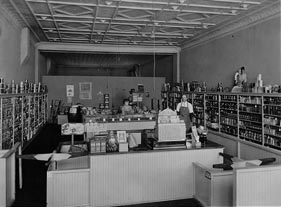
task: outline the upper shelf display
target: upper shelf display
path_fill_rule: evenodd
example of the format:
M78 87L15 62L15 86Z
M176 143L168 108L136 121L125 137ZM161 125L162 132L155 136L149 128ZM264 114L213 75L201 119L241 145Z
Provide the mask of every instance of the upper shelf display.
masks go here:
M47 119L47 94L43 93L35 93L31 94L10 94L0 95L0 150L5 149L11 149L16 142L20 142L24 148L30 139L31 140L41 127L46 123Z
M189 102L193 104L195 118L194 123L196 126L202 125L209 128L210 130L217 131L220 133L228 134L236 138L242 139L249 142L279 150L281 150L281 94L279 93L264 94L256 93L232 93L210 92L176 92L179 98L182 94L186 94ZM172 103L165 99L167 104L165 106L173 106L177 103L174 99Z

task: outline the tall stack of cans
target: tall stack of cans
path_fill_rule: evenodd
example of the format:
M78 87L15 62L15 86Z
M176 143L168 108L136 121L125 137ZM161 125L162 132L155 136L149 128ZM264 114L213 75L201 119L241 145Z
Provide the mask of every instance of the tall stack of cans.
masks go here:
M104 94L104 107L105 109L109 109L109 94Z
M104 94L104 102L99 104L99 109L104 110L105 108L105 110L110 108L109 105L109 94Z
M5 88L4 78L0 78L0 94L4 94L5 92L5 90L6 86Z

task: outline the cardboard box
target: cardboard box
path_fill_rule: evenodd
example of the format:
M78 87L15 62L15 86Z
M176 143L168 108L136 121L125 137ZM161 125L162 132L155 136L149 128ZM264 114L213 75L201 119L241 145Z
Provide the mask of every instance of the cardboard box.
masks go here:
M57 121L58 125L62 125L63 124L68 123L68 116L66 115L58 115L57 117Z
M128 143L127 142L125 143L119 143L119 152L128 152Z

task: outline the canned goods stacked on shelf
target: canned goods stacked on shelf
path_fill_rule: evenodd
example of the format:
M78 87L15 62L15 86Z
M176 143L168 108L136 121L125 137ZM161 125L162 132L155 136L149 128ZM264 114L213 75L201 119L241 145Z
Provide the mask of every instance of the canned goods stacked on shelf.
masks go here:
M12 98L14 99L14 114L13 119L14 117L13 124L14 131L13 133L14 139L14 143L23 141L22 140L22 97L18 96L20 97L16 97Z
M23 96L22 101L22 112L23 110L22 119L22 125L23 131L22 138L23 144L27 142L29 139L29 109L29 97Z
M18 142L22 143L22 146L25 146L28 142L38 131L46 122L47 118L47 93L37 93L42 90L41 84L36 85L34 84L26 84L29 82L22 82L17 86L13 80L10 84L5 84L3 78L0 78L0 150L4 149L8 149L12 148L14 144Z
M42 85L40 82L38 84L34 83L29 83L28 80L22 81L19 82L21 83L15 83L14 79L13 81L12 79L11 83L5 83L4 78L0 78L0 94L14 94L33 93L40 93L47 92L47 87Z
M2 113L1 118L2 124L1 122L2 128L2 149L10 149L13 145L13 139L10 138L13 137L13 109L12 98L10 97L4 97L6 98L2 98L1 103Z

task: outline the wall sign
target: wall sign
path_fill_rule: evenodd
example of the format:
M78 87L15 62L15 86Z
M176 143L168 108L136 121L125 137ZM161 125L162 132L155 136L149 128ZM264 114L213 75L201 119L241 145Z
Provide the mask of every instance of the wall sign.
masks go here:
M79 98L83 100L91 100L92 98L92 83L90 82L80 82L79 85Z
M66 85L66 93L67 97L74 97L74 85Z

